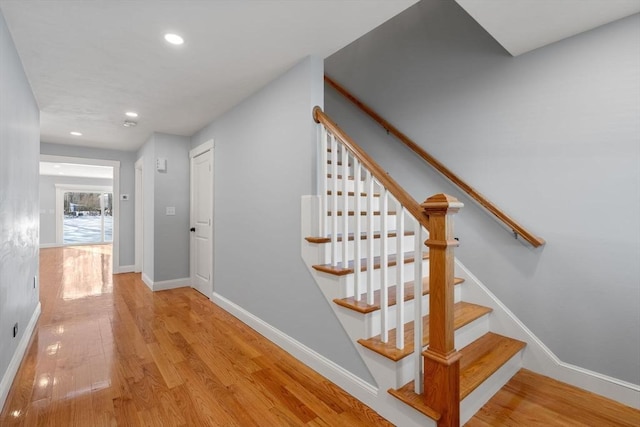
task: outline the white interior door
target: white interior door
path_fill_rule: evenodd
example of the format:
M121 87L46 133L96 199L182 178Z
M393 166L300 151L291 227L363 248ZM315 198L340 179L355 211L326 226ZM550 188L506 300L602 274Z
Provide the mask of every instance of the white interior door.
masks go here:
M192 287L209 298L213 296L212 269L213 260L212 250L213 170L213 140L192 150L190 154L191 160L191 247L190 262Z

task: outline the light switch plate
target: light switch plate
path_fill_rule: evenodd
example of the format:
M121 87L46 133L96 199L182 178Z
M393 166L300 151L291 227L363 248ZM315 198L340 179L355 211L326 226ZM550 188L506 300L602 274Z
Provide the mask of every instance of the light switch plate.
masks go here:
M166 207L166 215L170 216L175 215L175 207Z

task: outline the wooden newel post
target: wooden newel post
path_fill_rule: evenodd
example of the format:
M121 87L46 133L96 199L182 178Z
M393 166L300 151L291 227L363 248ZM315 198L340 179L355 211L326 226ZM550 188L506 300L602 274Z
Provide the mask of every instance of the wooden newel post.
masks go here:
M454 334L454 248L458 246L453 233L453 215L464 205L455 198L445 194L438 194L429 198L421 205L429 219L429 238L425 243L429 248L429 275L430 279L429 314L429 347L423 352L424 360L424 393L426 404L441 414L438 427L458 427L460 423L459 376L459 367L460 353L455 349Z

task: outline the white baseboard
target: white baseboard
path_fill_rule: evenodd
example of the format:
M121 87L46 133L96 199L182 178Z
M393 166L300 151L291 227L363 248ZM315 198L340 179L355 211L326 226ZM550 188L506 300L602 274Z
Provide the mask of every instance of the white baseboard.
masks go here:
M191 279L187 277L188 278L183 278L171 280L163 281L153 282L151 289L154 291L158 291L178 288L183 287L187 287L191 285Z
M214 292L212 301L275 344L312 369L337 385L358 399L365 403L369 402L378 395L378 387L365 381L319 353L303 344L222 296Z
M38 319L41 312L41 305L39 301L24 332L17 347L6 371L0 382L0 412L4 406L4 405L15 376L22 361L35 328Z
M154 286L153 280L152 280L143 272L141 276L143 281L147 286L149 289L153 291L153 284Z
M456 258L456 265L461 271L465 280L465 292L472 292L474 285L479 292L473 292L476 296L468 301L493 307L492 315L498 328L497 333L501 333L526 342L527 346L524 350L523 367L558 380L609 398L629 406L640 409L640 386L596 372L561 361L549 348L474 275L460 262ZM465 299L471 295L465 294Z
M126 266L120 266L118 269L117 273L127 273L134 272L135 270L135 266L133 265L128 265Z
M39 245L40 249L51 248L57 247L61 247L63 246L62 244L52 243L42 243Z

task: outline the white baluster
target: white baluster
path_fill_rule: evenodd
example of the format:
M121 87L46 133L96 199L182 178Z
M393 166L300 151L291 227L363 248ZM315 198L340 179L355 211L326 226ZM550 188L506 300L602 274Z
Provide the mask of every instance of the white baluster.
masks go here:
M405 226L404 221L404 208L398 201L397 205L396 222L396 255L397 259L396 274L396 347L401 350L404 346L404 315L405 311L404 290L404 230ZM415 300L417 303L417 291L414 292L416 296Z
M422 347L423 325L422 320L423 315L421 299L417 298L419 288L421 296L421 291L423 272L422 263L423 240L422 225L415 219L414 256L415 261L414 264L414 292L416 296L414 300L414 351L413 355L414 359L414 391L418 394L422 394L423 390Z
M348 246L348 233L349 229L348 225L349 219L349 201L348 197L349 179L349 152L343 144L341 152L342 172L342 179L343 183L342 188L343 211L342 220L342 262L343 268L347 268L349 259Z
M367 221L367 234L366 238L367 246L367 294L367 304L372 305L374 304L374 291L373 287L374 279L374 259L375 255L374 248L374 216L373 212L374 198L374 178L368 170L366 172L366 183L367 203L367 213L366 217Z
M328 181L327 175L329 174L328 157L328 145L327 141L328 135L326 129L323 125L320 125L320 158L321 160L319 178L319 190L321 198L320 232L322 237L328 237L329 233L328 226L328 218L327 213L329 209L328 206L328 185L327 181Z
M332 205L331 224L332 222L331 231L331 262L332 266L337 266L338 262L337 255L338 240L337 242L338 228L338 215L337 217L338 209L338 144L334 135L331 135L331 157L332 161L331 166L331 184L332 190L331 197Z
M360 213L362 209L361 204L361 194L362 190L361 173L361 168L360 163L354 156L353 160L354 176L354 203L355 219L353 247L354 247L354 268L355 274L354 278L355 300L360 301L363 290L361 285L362 279L362 272L360 267L361 253L361 240L362 226Z
M388 227L387 223L388 201L387 191L386 188L382 188L381 195L380 221L381 225L380 236L381 242L380 265L380 295L381 317L381 341L385 343L388 342L388 326L389 322L388 317Z

